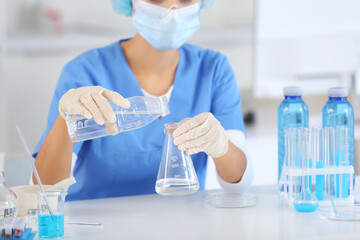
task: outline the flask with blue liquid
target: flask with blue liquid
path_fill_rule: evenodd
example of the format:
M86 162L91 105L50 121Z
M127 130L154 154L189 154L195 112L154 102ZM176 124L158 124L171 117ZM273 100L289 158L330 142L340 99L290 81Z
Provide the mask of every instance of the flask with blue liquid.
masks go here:
M284 191L283 187L285 183L281 183L281 178L280 178L284 161L285 154L284 131L291 128L308 128L309 116L308 107L302 99L302 95L303 91L301 87L295 86L284 87L284 95L285 99L281 103L278 109L278 181L280 188L280 192Z
M335 158L335 162L336 166L348 166L352 165L354 168L354 114L353 107L347 99L348 95L348 91L347 88L341 87L334 87L328 89L328 95L329 99L324 106L322 112L322 127L331 127L335 128L336 135L339 132L336 130L343 126L347 128L348 138L347 143L347 151L343 151L339 149L335 145L336 151ZM335 179L336 189L335 193L332 193L338 198L347 198L350 190L348 183L349 174L343 174L341 175L337 174Z

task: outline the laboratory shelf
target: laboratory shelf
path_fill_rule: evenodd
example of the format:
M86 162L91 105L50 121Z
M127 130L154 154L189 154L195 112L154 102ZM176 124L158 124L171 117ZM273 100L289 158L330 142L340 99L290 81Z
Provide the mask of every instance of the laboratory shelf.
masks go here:
M113 42L118 39L122 39L130 37L134 35L134 30L114 31L107 30L101 31L91 30L86 32L81 32L71 31L60 34L55 34L36 32L29 33L23 32L19 32L15 34L8 34L7 45L7 52L9 55L16 54L46 54L57 53L69 50L84 50L104 46ZM252 27L248 25L242 26L230 26L202 27L188 42L193 44L209 46L216 45L223 45L230 46L242 44L251 44L252 34Z

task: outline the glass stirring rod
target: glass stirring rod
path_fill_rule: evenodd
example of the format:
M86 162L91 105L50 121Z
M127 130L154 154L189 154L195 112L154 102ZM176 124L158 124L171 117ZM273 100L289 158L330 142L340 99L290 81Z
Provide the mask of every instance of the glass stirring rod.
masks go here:
M39 186L42 193L47 207L52 217L53 213L51 209L46 196L45 193L44 189L37 171L32 159L31 154L27 145L25 139L19 126L17 124L16 127L21 140L23 146L27 154L28 159L30 163L34 173Z

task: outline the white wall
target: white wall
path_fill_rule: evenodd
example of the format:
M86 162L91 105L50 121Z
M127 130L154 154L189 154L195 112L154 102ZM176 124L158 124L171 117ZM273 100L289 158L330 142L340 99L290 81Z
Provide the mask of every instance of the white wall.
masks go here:
M8 82L7 91L8 89L8 120L7 124L8 134L8 150L9 156L15 155L24 154L24 150L22 146L17 132L15 126L17 124L21 127L30 149L34 148L46 126L47 116L50 104L57 80L63 65L73 57L72 54L69 55L65 54L64 55L28 56L9 56L7 59L7 70L6 75Z
M5 1L7 0L0 0L0 152L2 151L6 151L6 135L7 137L6 130L6 121L7 117L6 108L6 86L4 74L4 59L5 51L4 53L5 47Z

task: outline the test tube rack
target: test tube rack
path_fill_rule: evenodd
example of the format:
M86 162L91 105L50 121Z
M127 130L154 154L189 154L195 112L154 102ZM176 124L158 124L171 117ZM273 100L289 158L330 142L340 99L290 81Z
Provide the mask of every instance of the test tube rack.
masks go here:
M279 183L279 188L283 190L283 194L284 198L288 203L290 207L297 195L300 194L302 187L302 177L309 176L310 180L309 186L311 191L317 197L320 206L330 206L330 200L334 201L338 204L354 204L354 165L349 160L349 146L348 129L345 127L338 127L334 128L311 128L289 129L285 131L285 157ZM307 157L309 164L305 169L301 161Z

